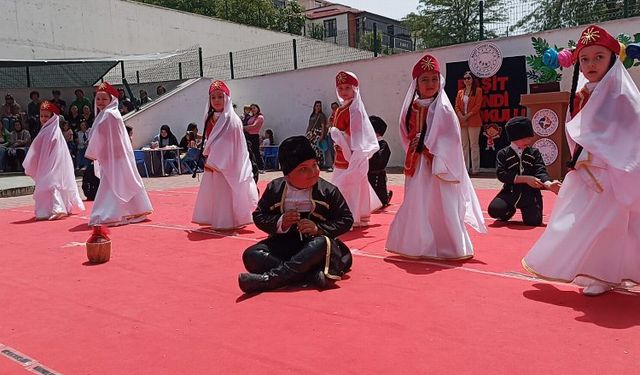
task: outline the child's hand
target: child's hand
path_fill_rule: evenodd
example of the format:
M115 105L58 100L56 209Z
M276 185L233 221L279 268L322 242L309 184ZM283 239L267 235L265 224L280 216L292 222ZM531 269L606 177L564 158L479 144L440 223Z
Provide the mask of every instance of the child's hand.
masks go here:
M516 183L523 183L528 185L533 188L537 189L541 189L545 188L545 185L537 178L533 176L523 175L519 175L521 176L517 176L517 179Z
M303 219L298 222L298 231L303 234L305 235L309 235L314 236L318 234L318 228L316 224L312 221L307 219Z
M419 134L413 139L412 139L409 145L409 151L411 152L415 152L416 149L419 141Z
M546 186L548 190L550 190L556 194L558 194L559 191L562 185L562 184L560 181L556 180L554 181L545 183L545 187Z
M283 232L287 232L291 226L297 224L300 219L300 214L296 211L288 211L283 214L282 219L281 227Z

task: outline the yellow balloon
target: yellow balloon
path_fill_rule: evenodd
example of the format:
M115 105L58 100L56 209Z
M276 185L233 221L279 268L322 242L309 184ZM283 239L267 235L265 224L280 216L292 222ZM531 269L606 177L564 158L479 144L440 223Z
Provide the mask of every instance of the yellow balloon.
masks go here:
M626 53L626 45L621 42L619 42L620 46L620 52L619 56L620 60L624 62L627 56Z

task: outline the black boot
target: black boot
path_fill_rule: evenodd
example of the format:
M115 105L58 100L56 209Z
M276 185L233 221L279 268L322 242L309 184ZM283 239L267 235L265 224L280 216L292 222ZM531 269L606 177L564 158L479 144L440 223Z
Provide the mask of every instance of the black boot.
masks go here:
M278 267L282 264L282 260L272 255L257 245L246 250L243 254L243 262L246 270L251 273L258 274L266 273L270 270Z
M242 273L238 277L238 281L240 289L245 293L250 293L262 291L267 289L269 278L266 274Z
M242 291L246 293L251 293L272 290L279 288L288 284L290 281L299 279L300 274L283 264L278 267L271 270L265 273L260 274L252 273L241 273L238 278L239 286Z

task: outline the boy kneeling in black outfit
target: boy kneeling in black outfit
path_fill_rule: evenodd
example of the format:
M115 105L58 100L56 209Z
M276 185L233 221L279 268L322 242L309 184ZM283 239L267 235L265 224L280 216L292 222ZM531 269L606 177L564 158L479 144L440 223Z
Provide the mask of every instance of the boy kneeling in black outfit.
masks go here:
M307 138L303 136L294 136L283 141L279 148L279 162L285 176L274 180L268 184L253 214L253 220L258 228L269 234L268 238L246 249L243 255L243 262L248 273L241 273L238 279L240 288L243 292L248 293L271 290L302 281L310 281L320 288L325 288L329 283L340 279L343 274L349 271L352 263L352 256L347 246L335 237L349 231L353 223L353 217L340 191L333 185L319 177L319 169L316 158L316 154Z
M386 132L387 126L383 119L377 116L368 116L378 139L379 150L370 157L369 162L368 179L371 186L382 203L384 207L388 206L393 194L387 187L387 180L386 167L391 155L391 151L386 141L382 138Z
M539 150L531 146L534 135L531 120L525 117L513 117L505 126L506 133L511 144L497 153L497 178L505 184L499 194L493 199L488 208L488 212L491 217L503 221L508 221L515 213L517 208L521 210L523 221L526 225L537 226L542 225L542 215L543 205L541 189L548 189L557 194L561 186L559 181L553 181L548 174L541 154Z

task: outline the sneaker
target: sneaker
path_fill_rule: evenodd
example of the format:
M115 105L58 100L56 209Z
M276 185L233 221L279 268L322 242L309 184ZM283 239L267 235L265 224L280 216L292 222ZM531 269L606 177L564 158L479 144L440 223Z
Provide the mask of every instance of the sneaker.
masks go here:
M326 171L329 172L333 172L333 168L329 167L329 169L328 167Z
M603 294L613 289L612 288L611 286L601 282L595 281L583 289L582 293L587 296L598 296Z

